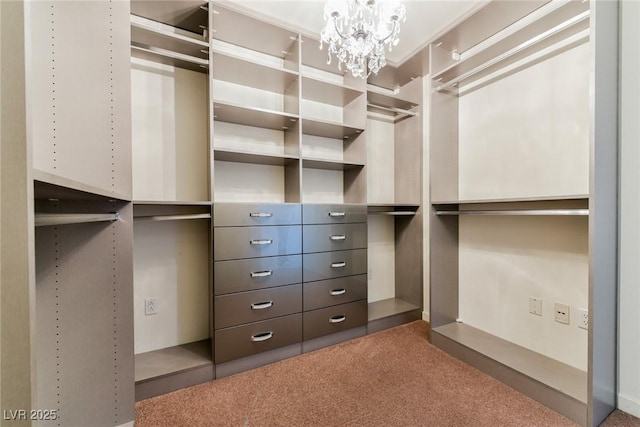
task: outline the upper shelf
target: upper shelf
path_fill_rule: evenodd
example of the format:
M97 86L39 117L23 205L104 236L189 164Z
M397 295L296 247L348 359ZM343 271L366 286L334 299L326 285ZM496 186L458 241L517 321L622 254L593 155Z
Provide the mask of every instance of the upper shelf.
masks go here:
M213 64L213 78L215 79L277 93L284 93L296 80L298 76L297 72L267 64L264 64L244 58L240 55L219 51L214 48L212 60Z
M317 136L336 139L350 139L355 137L359 134L364 131L364 129L350 126L340 123L315 119L310 119L304 118L302 121L302 134Z
M283 112L255 107L243 106L236 104L214 100L213 106L214 108L214 119L218 121L269 129L278 130L286 130L292 127L297 122L299 117L297 115Z
M203 34L204 29L208 26L208 13L206 9L207 3L205 0L166 0L160 1L138 0L131 0L131 14L143 17L194 33Z
M496 199L445 201L432 201L432 205L436 208L436 215L510 215L533 216L584 216L589 214L589 201L587 195L568 195L564 196Z
M125 195L112 192L99 188L46 172L35 169L33 170L34 188L34 199L47 200L71 200L94 201L127 201L131 199Z
M302 80L302 98L304 99L341 107L347 105L365 92L347 84L338 83L318 78L303 75Z
M140 45L144 45L151 46L198 58L204 59L208 59L208 44L201 35L194 33L189 33L161 23L155 22L139 16L131 15L131 42Z
M296 51L298 34L229 9L218 4L213 4L213 21L212 38L222 41L280 58L295 57L297 62Z
M432 45L431 56L431 77L438 82L437 89L442 90L455 86L461 86L467 84L532 55L556 45L561 46L561 42L579 34L583 34L589 27L589 2L570 1L568 2L551 2L530 12L509 26L495 29L495 33L483 40L476 40L476 43L463 51L457 46L451 47L451 43L439 42ZM468 34L460 37L464 39L471 38ZM458 43L466 44L459 39ZM446 34L443 39L447 39Z

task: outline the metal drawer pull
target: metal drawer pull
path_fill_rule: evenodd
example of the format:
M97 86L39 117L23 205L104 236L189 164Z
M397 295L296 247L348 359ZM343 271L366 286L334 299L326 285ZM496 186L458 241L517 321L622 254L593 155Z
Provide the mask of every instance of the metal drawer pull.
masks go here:
M271 331L266 331L268 332L264 332L256 334L251 336L251 341L254 342L260 342L268 340L272 338L273 336L273 332Z
M274 271L270 270L265 270L267 271L263 271L251 272L250 275L251 278L262 277L267 277L272 275Z
M344 262L337 262L330 264L331 268L341 268L346 266L346 262L342 261Z
M333 324L338 323L340 323L346 320L346 316L344 315L338 315L330 318L329 317L329 322Z
M273 213L265 212L252 212L248 215L251 217L258 218L263 218L272 217L273 215Z
M250 245L268 245L273 243L273 240L271 239L261 239L257 240L252 240L250 241Z
M331 217L345 217L346 215L346 213L344 212L330 212L327 214Z
M269 308L273 306L273 301L264 301L266 302L252 303L251 305L251 309L254 310L258 310L265 309Z
M331 296L335 296L342 295L346 293L346 290L344 289L333 289L335 290L331 290L330 293Z
M332 235L331 237L330 235L330 240L335 241L339 241L346 240L346 235Z

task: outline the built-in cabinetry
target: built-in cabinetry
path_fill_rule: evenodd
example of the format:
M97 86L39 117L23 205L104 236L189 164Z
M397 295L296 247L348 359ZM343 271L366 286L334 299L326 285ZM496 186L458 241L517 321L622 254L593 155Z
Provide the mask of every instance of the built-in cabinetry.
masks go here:
M403 88L401 97L393 88L370 86L326 63L326 51L318 50L319 41L237 11L231 4L192 2L162 2L134 1L131 7L134 237L134 292L136 343L136 399L142 398L239 371L364 334L376 330L420 317L422 296L421 160L422 131L420 112L421 78ZM396 253L398 272L392 264L385 267L392 291L386 300L369 303L368 254L368 210L393 219L386 232ZM372 107L391 126L394 137L384 142L392 149L397 166L372 168L381 180L398 188L368 207L368 115ZM157 307L157 314L144 314L149 300Z
M616 93L617 5L607 2L546 2L521 4L493 2L445 34L430 47L430 164L431 342L584 425L598 425L615 406L616 251L617 171ZM555 321L555 302L570 306L568 324ZM530 314L529 298L542 299L542 312ZM586 330L582 328L580 310L588 311Z

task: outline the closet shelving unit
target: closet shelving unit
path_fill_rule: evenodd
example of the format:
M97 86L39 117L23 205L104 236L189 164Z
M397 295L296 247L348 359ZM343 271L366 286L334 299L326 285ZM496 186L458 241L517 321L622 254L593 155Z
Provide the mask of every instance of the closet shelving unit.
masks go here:
M209 15L206 1L162 2L132 1L131 6L131 57L144 60L133 63L133 112L133 137L134 303L136 331L135 380L136 400L215 378L212 354L210 299L212 294L210 257L212 204L211 200L209 124L207 101L210 50L208 39ZM158 314L147 317L144 313L145 299L151 296L158 297ZM174 91L152 94L141 86L157 84L159 80ZM185 312L183 308L186 300L196 305ZM186 114L178 110L185 108L189 110ZM156 107L163 104L162 112Z
M616 319L616 179L617 31L617 5L605 2L553 1L521 4L497 2L491 3L447 33L430 47L431 69L430 165L431 195L430 235L431 271L431 340L437 346L501 380L584 425L598 425L615 406L616 350L615 339ZM589 73L589 101L591 108L586 139L581 143L584 150L589 147L589 163L580 189L589 188L588 194L565 194L533 195L524 188L522 196L475 198L459 197L462 170L460 139L463 116L459 109L463 97L537 64L565 53L586 43L590 46L590 66L579 72ZM460 313L463 289L460 285L463 258L460 245L468 228L463 227L463 219L472 216L494 217L493 224L509 221L544 221L545 226L562 218L576 218L580 235L578 239L589 247L584 251L588 264L588 278L584 286L588 301L589 317L588 339L584 343L586 369L581 369L465 323L465 313Z
M385 76L372 77L367 87L367 108L369 120L377 120L393 127L393 146L394 170L391 178L393 182L393 193L385 195L383 200L375 197L375 202L368 198L368 212L370 216L387 216L392 219L385 226L393 226L395 261L393 297L370 302L369 307L369 330L372 331L389 325L422 318L423 295L422 260L423 249L422 182L423 129L422 102L422 65L418 63L401 70L392 68L385 71ZM374 169L375 165L370 165L369 175L389 176L389 171ZM377 141L371 143L372 147Z

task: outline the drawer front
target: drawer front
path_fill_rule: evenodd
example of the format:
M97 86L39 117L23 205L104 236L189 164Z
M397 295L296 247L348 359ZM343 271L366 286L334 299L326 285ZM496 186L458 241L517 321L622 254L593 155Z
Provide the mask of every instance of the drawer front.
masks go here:
M303 339L307 340L334 333L360 326L366 325L368 321L368 315L367 311L368 305L366 300L362 300L355 302L311 311L303 313L303 324L304 326Z
M226 260L252 258L270 256L297 254L301 253L301 226L294 226L234 227L214 228L214 260Z
M266 288L277 286L293 284L302 282L302 255L290 255L292 256L273 257L214 262L214 295L219 295Z
M305 283L303 287L303 309L306 311L347 303L367 298L367 274L352 276L335 279Z
M215 203L214 210L213 223L215 227L240 226L284 225L293 225L301 223L301 206L298 204L286 204L232 203Z
M214 332L215 344L215 363L221 363L269 350L300 342L302 338L302 314L297 314L219 330Z
M215 328L219 329L268 319L301 312L302 306L302 285L298 284L267 289L218 296L214 297L214 308Z
M341 251L306 254L303 255L303 281L308 282L362 274L366 274L367 270L367 249L359 249L357 250Z
M353 224L337 224L307 225L303 226L303 253L322 252L328 251L358 249L367 247L367 223L355 223Z
M302 224L322 224L345 223L351 223L366 222L367 218L367 205L343 204L328 205L324 204L306 204L302 206Z

